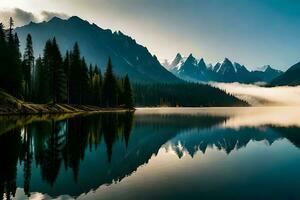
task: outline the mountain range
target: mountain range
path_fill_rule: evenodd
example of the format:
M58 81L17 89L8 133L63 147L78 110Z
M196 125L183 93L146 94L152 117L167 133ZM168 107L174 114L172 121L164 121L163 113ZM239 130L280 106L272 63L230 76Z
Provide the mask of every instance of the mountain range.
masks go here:
M153 83L179 83L183 80L195 82L235 82L246 83L265 82L272 86L289 85L300 85L300 62L294 65L284 73L267 65L255 71L250 71L243 65L225 58L223 62L219 62L214 65L205 63L204 59L197 59L191 54L185 58L179 52L171 63L164 62L162 65L158 60L157 57L149 52L147 48L137 43L135 40L119 31L113 32L108 29L103 29L78 17L74 16L66 20L55 17L46 22L36 23L32 22L24 26L16 28L20 41L20 48L24 51L27 34L31 33L33 40L33 44L35 51L35 57L42 55L45 43L49 39L55 37L59 44L62 54L71 49L76 41L79 43L82 55L86 58L87 61L93 64L97 64L103 73L107 63L108 57L112 58L114 70L118 76L123 76L127 73L134 82Z
M214 66L212 65L207 65L202 57L199 61L191 54L186 58L182 57L182 56L179 52L175 58L170 64L164 63L164 66L175 75L180 78L188 81L199 82L211 82L209 81L218 82L234 82L247 83L264 82L269 83L269 82L283 74L283 72L279 70L274 69L268 65L258 70L253 71L249 71L245 66L238 63L230 61L227 57L222 63L217 62Z
M55 17L48 22L34 23L32 22L24 26L15 29L18 34L21 42L20 45L22 51L25 46L26 38L27 34L31 33L33 40L33 44L35 51L35 56L42 55L45 43L50 38L54 38L55 36L63 55L67 50L72 49L75 42L78 42L81 50L81 53L87 61L98 65L102 71L105 69L109 56L112 58L114 70L117 75L123 76L127 73L131 79L136 82L162 82L171 83L180 82L182 81L163 67L155 56L151 55L147 48L137 43L135 40L119 31L113 32L110 30L105 30L78 17L75 16L65 20Z
M286 86L284 85L293 86L300 85L300 62L297 63L288 69L285 73L273 80L270 84L272 86Z

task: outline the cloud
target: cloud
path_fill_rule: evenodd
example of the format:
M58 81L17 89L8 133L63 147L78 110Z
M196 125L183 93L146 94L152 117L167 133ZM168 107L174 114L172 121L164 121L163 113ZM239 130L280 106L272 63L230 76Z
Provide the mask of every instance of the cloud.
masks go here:
M54 17L58 17L64 19L68 18L69 16L67 14L63 13L53 12L47 11L43 11L42 10L41 15L43 21L47 21L53 18Z
M10 17L13 17L15 24L16 27L21 26L27 24L31 22L36 22L47 21L56 16L57 17L64 19L68 18L69 17L68 15L64 13L60 13L48 11L41 11L41 12L37 14L23 10L19 8L16 8L12 9L0 10L0 22L2 22L6 27L8 26L8 22Z
M32 21L37 21L37 19L35 15L33 13L29 12L23 10L18 8L13 8L15 9L7 10L0 10L0 21L6 26L8 26L9 18L12 17L13 17L15 24L15 26L20 26L28 23Z
M248 102L254 106L300 106L300 86L294 87L285 86L279 87L266 87L255 85L250 84L230 83L210 83L214 86L224 90Z

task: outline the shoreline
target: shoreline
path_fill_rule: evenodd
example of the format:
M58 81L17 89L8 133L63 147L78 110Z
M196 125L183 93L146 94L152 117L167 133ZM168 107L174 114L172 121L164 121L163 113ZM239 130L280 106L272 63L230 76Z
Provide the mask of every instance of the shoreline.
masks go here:
M18 116L35 115L45 115L66 114L90 114L94 113L115 112L132 112L136 110L134 109L129 109L120 107L118 108L106 108L94 106L85 105L81 105L59 104L39 104L21 103L23 104L15 105L0 105L0 116L5 116L14 115Z

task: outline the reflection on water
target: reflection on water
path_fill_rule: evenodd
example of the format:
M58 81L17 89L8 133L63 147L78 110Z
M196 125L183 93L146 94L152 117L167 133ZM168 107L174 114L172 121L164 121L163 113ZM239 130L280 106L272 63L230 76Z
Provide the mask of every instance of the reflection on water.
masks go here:
M188 198L195 199L203 198L208 199L298 199L300 195L300 108L277 108L240 108L178 109L174 108L156 109L140 109L134 113L109 113L84 116L10 117L1 117L0 132L0 195L5 198L30 199L49 199L59 197L65 199L77 198L84 199L180 199Z

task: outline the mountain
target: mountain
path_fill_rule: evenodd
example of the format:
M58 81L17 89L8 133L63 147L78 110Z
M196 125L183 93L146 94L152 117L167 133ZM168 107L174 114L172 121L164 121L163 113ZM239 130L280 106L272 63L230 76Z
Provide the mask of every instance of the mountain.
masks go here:
M253 74L264 82L269 82L273 80L283 74L283 72L282 71L271 68L271 66L269 65L265 65L267 66L264 66L252 72Z
M185 61L179 53L174 60L170 65L170 71L178 77L188 81L201 82L207 82L211 81L218 82L235 82L246 83L265 82L269 82L282 74L282 72L274 69L269 66L264 69L260 71L249 71L245 66L235 62L234 63L227 58L226 57L222 63L217 63L213 66L210 64L206 65L202 57L198 63L191 53L189 57Z
M207 66L206 65L204 59L200 59L198 63L196 58L191 54L185 59L178 53L173 61L170 65L170 71L178 77L185 80L189 81L198 82L206 82L210 80L210 75L208 72Z
M169 67L170 71L175 71L173 72L177 71L180 71L180 67L185 63L186 59L187 58L183 58L179 52L174 59L170 65L169 63Z
M220 82L233 82L248 83L252 83L260 81L260 80L258 77L254 76L254 74L248 70L245 66L235 62L233 63L227 58L225 58L223 62L216 67L215 66L214 71L217 75L218 76L217 81Z
M193 56L191 53L188 58L186 60L181 66L178 70L179 77L186 77L183 79L192 81L194 80L198 80L197 79L200 75L201 72L197 65L197 61Z
M291 67L284 73L280 76L274 79L270 84L272 86L285 86L283 85L293 86L300 85L300 62L297 63Z
M24 49L27 34L30 33L32 35L35 52L35 56L41 55L46 41L50 38L55 37L63 54L68 50L72 48L75 42L78 42L81 49L81 53L85 57L87 61L98 65L103 72L106 66L109 55L113 60L114 71L119 75L123 75L127 73L134 82L162 82L169 83L180 82L180 80L161 65L155 56L152 56L146 48L138 44L135 40L119 31L114 33L110 30L105 30L78 17L72 17L66 20L55 17L48 22L36 23L31 22L30 24L17 28L16 31L18 33L21 43L21 49Z

